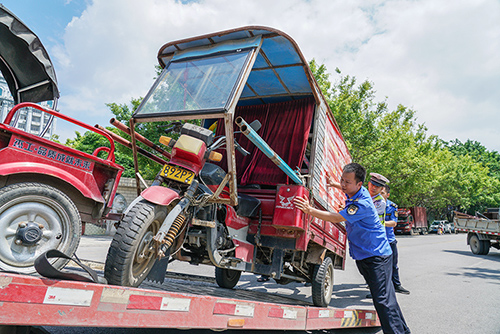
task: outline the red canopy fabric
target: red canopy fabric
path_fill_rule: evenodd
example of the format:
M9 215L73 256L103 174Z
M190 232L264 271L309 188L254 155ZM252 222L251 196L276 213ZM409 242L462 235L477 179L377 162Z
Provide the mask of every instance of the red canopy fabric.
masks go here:
M312 121L315 106L314 99L309 98L300 100L271 104L237 107L235 117L242 116L248 124L257 119L261 122L262 126L258 133L271 148L294 170L302 164ZM250 155L244 156L236 150L236 160L237 180L240 185L256 184L267 185L287 184L290 178L280 169L273 162L242 134L235 134L235 138L242 147L249 151ZM216 135L224 135L223 126L218 126ZM220 165L226 169L228 164L225 156Z

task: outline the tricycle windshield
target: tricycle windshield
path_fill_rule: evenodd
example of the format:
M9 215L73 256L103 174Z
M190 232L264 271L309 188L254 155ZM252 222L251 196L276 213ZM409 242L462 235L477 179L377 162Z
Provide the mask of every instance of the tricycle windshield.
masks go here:
M155 85L146 97L134 116L160 116L191 113L207 113L226 110L230 102L249 54L251 50L247 50L208 57L170 62L158 79Z

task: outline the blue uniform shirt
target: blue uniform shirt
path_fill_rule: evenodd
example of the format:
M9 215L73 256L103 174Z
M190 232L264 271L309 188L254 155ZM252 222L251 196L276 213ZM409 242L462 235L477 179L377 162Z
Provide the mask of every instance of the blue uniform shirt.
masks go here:
M391 255L392 251L388 241L387 241L385 229L382 225L368 190L362 186L360 190L351 198L347 198L345 202L345 208L339 212L346 221L347 236L349 241L349 250L351 257L355 260L361 260L375 256L384 256Z
M393 202L387 199L386 204L387 202L386 208L385 221L393 221L397 222L397 214L398 206ZM396 240L394 229L393 227L387 227L386 225L386 232L389 243L395 242Z

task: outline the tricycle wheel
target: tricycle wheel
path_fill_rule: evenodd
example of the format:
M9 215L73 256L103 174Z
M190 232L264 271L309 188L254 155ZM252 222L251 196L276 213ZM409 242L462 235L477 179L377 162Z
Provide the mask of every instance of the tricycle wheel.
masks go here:
M48 250L56 249L69 256L73 255L79 245L81 234L81 222L78 209L68 196L56 188L40 183L18 183L0 189L0 269L26 274L35 273L34 263L35 259ZM51 262L55 268L60 269L69 261L65 259L58 259Z
M216 267L215 270L215 275L216 281L219 286L223 288L231 289L237 284L239 280L241 275L241 271L223 268Z
M157 233L168 212L168 208L164 206L154 204L144 200L135 204L120 222L109 249L106 260L104 274L109 284L134 287L139 286L147 276L156 261L157 255L157 245L153 238Z
M314 270L312 284L312 297L314 305L321 307L327 307L331 300L333 289L333 285L334 269L332 259L326 256L321 265L315 265Z

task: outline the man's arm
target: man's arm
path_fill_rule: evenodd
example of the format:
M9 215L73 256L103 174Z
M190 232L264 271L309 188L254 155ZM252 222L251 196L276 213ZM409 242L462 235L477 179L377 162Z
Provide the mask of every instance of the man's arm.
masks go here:
M301 197L296 197L293 202L296 207L305 213L325 221L329 221L334 223L338 223L346 220L344 217L338 213L333 213L326 211L316 209L310 206L307 200Z
M392 220L390 221L385 221L385 226L388 227L395 227L397 226L397 222L396 222Z
M385 224L386 227L396 227L397 225L397 214L396 214L398 209L396 205L393 203L391 203L390 208L391 209L390 212L391 212L390 216L390 220L386 221Z

